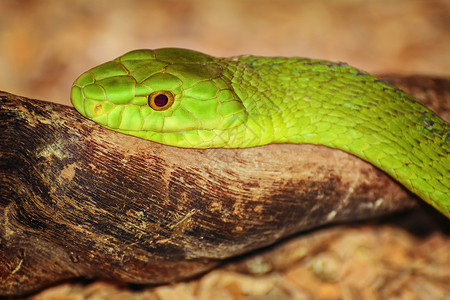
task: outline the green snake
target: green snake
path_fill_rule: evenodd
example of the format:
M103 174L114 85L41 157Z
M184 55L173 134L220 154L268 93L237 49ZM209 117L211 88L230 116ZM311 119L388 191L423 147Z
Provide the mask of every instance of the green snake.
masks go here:
M86 117L109 129L168 145L190 148L243 148L275 143L303 143L323 145L353 154L385 171L407 188L450 218L450 126L411 96L374 76L343 63L297 57L271 57L245 56L218 58L188 49L165 48L153 50L136 50L93 68L79 76L72 86L71 99L76 110Z

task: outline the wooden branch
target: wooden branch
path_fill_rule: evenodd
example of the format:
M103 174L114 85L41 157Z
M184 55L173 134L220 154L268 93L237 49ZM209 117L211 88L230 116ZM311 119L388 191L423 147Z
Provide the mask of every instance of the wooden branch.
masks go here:
M413 207L417 199L379 170L351 155L325 147L306 145L271 145L248 149L215 149L199 150L170 147L124 135L105 129L82 117L71 107L25 98L0 91L0 295L18 295L28 293L62 280L77 277L111 279L141 284L156 284L181 280L209 270L222 260L265 246L294 233L326 224L374 217ZM407 78L390 78L393 82L425 102L449 120L450 80L411 77Z

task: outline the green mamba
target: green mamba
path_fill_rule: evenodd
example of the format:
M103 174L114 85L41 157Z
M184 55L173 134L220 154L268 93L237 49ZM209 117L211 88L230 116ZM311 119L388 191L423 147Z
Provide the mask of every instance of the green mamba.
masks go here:
M217 58L187 49L164 48L155 50L136 50L87 71L74 82L71 93L72 102L76 110L86 117L109 129L168 145L190 148L243 148L275 143L303 143L323 145L353 154L371 163L389 174L410 190L450 218L450 126L411 96L374 76L345 64L304 58L242 56L226 58Z

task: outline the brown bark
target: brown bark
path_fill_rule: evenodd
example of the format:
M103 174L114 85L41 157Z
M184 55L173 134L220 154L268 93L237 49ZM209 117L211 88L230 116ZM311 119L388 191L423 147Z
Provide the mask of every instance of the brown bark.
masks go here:
M325 224L376 217L412 207L418 200L381 171L351 155L325 147L306 145L271 145L248 149L181 149L162 145L120 134L103 128L79 115L73 108L0 92L0 295L25 294L61 280L77 277L111 279L142 284L156 284L179 280L210 270L223 259L263 247L291 234ZM441 79L415 78L392 78L394 82L423 100L444 103L439 112L448 119L450 81Z

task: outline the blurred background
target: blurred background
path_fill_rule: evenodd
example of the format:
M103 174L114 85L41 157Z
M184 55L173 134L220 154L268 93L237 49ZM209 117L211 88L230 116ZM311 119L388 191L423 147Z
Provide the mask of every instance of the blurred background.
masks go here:
M193 49L217 56L229 56L247 54L271 56L301 56L345 62L371 72L381 74L419 74L450 77L450 0L205 0L0 0L0 90L28 97L70 105L70 87L77 76L90 68L137 48L181 47ZM397 276L403 269L393 262L406 265L418 255L431 253L436 260L433 265L425 258L410 263L420 270L440 266L446 268L436 261L448 261L448 237L436 235L428 244L418 246L414 238L409 245L404 235L393 232L391 240L375 231L373 241L367 248L376 248L372 265L368 264L358 249L360 262L344 264L356 266L351 278L326 285L322 293L333 291L337 296L317 299L361 299L355 291L372 295L371 275L376 276L378 269L386 269L388 281L385 290L396 295L411 295L410 291L420 291L427 295L447 288L443 282L419 272L414 278ZM324 282L295 268L295 276L301 279L302 285L313 290ZM78 297L61 298L63 293L75 295L81 291L64 286L57 296L37 299L82 299ZM383 256L377 256L381 239L385 251L392 260L383 261ZM346 238L340 245L348 243L360 249L361 235L357 235L351 244ZM165 289L167 296L148 299L175 299ZM186 285L175 286L176 296L181 293L178 288L187 289ZM342 290L347 291L347 297L337 297ZM104 289L94 285L90 292ZM193 285L192 290L199 291L202 286ZM392 273L389 264L400 271ZM212 284L210 290L216 292L217 287ZM364 238L370 234L363 230ZM373 296L366 299L383 299ZM404 248L398 247L397 240Z
M182 47L194 49L217 56L228 56L245 54L287 56L301 56L342 61L374 73L419 74L450 76L450 0L379 0L375 1L355 0L276 0L126 0L75 0L71 1L51 0L0 0L0 90L39 99L68 104L71 84L78 75L90 68L136 48Z

